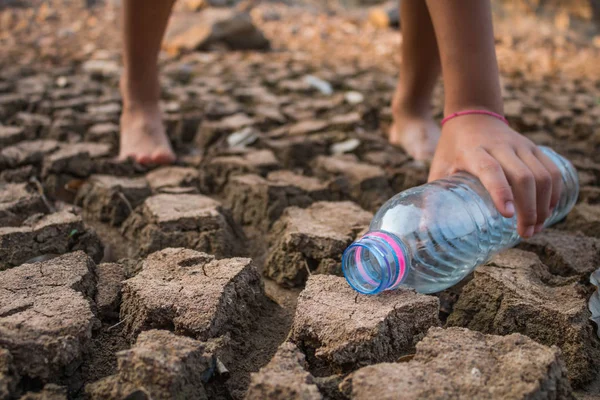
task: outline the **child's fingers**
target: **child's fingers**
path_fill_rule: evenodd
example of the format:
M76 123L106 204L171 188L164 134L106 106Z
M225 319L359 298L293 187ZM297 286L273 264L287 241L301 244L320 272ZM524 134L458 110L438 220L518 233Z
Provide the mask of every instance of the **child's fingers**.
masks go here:
M552 193L552 177L540 160L531 152L527 150L517 152L521 159L529 168L533 174L535 179L536 197L536 203L537 217L535 231L536 234L543 229L543 224L550 214L550 204Z
M505 217L510 218L514 215L515 209L513 193L502 167L498 161L485 150L480 148L469 154L469 160L465 160L466 162L465 170L470 173L478 177L482 184L490 194L498 211Z
M546 169L550 174L552 178L552 191L550 203L550 210L554 209L554 207L558 204L562 190L562 175L555 163L538 148L536 147L534 154L538 159L544 165Z
M492 153L492 154L500 163L512 188L516 203L519 235L523 237L531 237L534 233L537 220L536 193L536 184L534 175L528 167L512 150L505 149Z

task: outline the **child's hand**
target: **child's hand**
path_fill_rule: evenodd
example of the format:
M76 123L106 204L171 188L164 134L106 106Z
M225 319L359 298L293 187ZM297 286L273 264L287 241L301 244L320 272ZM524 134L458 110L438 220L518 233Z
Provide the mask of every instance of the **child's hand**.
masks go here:
M498 210L504 217L513 217L516 208L518 220L518 233L523 237L529 237L542 230L544 222L558 202L562 183L560 171L531 141L510 128L499 119L485 115L464 115L448 121L443 127L441 137L432 163L429 180L439 179L459 171L465 171L477 176L491 195Z

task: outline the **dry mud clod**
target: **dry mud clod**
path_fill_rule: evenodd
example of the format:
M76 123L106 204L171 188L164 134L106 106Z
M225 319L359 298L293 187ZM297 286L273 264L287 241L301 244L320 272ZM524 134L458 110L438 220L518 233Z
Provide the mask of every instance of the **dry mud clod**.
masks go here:
M143 262L141 271L134 277L123 283L122 293L121 318L124 322L126 332L133 338L146 329L170 329L176 333L193 337L199 340L205 340L223 335L227 333L242 332L251 325L253 310L258 305L263 294L259 275L251 260L246 258L236 258L217 260L208 254L188 249L176 248L169 248L149 255Z
M432 328L424 339L417 344L415 357L407 362L379 364L362 368L350 375L342 385L343 390L354 400L383 399L437 399L456 398L491 399L574 399L559 350L555 347L546 347L520 334L513 334L506 336L487 335L459 328Z
M317 202L307 208L291 207L284 210L282 217L273 225L271 239L272 244L266 262L266 275L280 284L287 286L294 286L302 284L311 273L334 274L341 275L340 259L343 251L370 222L373 215L351 202Z
M600 343L589 320L590 314L588 310L586 297L578 288L576 283L570 283L562 278L551 275L547 266L543 265L536 254L514 249L504 252L494 257L489 265L480 267L476 270L474 278L464 288L447 322L448 326L460 326L490 334L506 335L512 333L521 333L546 345L560 347L567 367L567 374L574 387L580 386L593 379L598 371L596 361L600 355Z
M312 275L308 280L305 289L300 295L290 336L290 341L296 344L307 356L311 371L317 376L326 376L336 373L346 373L365 365L381 362L390 362L414 352L414 347L430 327L441 325L438 318L439 304L437 297L418 294L410 290L401 290L376 296L359 295L349 287L344 278L326 275Z

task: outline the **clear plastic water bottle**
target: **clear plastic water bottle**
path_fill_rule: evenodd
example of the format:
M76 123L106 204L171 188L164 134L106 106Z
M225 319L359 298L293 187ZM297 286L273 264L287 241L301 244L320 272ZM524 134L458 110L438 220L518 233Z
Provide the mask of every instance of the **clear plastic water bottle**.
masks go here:
M492 198L477 178L467 173L458 173L446 179L439 180L399 193L384 204L376 214L370 226L369 232L346 249L342 258L342 269L349 284L357 291L366 294L375 294L403 286L410 287L421 293L435 293L455 285L471 272L475 267L484 263L495 253L515 245L520 241L516 226L516 217L504 218L494 206ZM578 175L572 164L549 148L539 147L561 170L563 186L559 202L543 226L549 226L564 218L575 204L579 191Z

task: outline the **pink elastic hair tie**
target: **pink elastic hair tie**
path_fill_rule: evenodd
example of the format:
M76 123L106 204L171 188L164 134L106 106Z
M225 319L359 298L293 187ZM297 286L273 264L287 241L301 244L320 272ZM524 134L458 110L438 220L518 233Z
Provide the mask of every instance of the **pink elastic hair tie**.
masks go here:
M442 126L448 121L457 117L465 115L469 115L474 114L491 116L501 120L506 124L509 125L508 120L503 116L499 114L490 111L484 110L464 110L466 111L461 111L453 113L446 117L440 122Z

